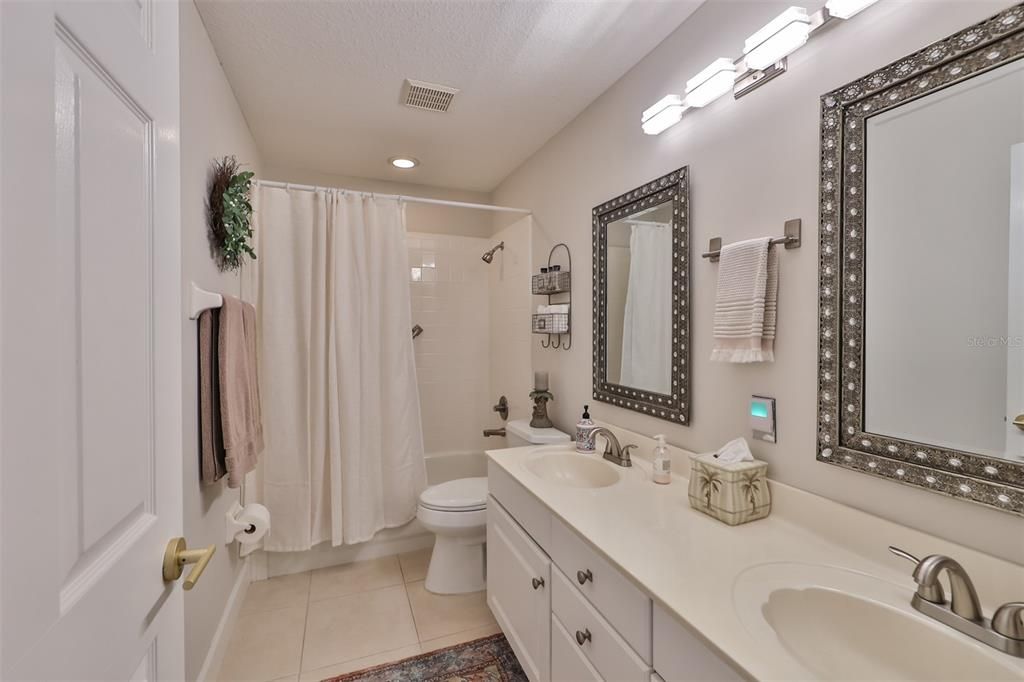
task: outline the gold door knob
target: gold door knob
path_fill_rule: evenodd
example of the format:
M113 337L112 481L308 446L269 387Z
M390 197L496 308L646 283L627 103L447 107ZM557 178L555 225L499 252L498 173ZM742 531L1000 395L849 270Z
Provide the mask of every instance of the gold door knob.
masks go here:
M1013 425L1020 429L1024 430L1024 414L1020 414L1015 417L1013 421Z
M182 576L185 564L195 564L184 581L184 590L191 590L199 579L216 550L215 545L210 545L204 549L188 550L186 546L186 541L182 536L170 539L166 549L163 562L163 579L168 582L176 580Z

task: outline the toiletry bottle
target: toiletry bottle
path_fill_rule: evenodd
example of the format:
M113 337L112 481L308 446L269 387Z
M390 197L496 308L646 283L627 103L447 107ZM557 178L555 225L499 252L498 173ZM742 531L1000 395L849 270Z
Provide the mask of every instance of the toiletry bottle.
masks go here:
M671 460L668 453L664 435L659 434L654 436L657 444L654 450L653 459L653 482L660 484L667 484L671 483Z
M589 454L595 452L595 439L593 432L596 427L594 423L591 419L588 410L590 405L585 405L581 420L577 423L576 434L576 450L580 453Z

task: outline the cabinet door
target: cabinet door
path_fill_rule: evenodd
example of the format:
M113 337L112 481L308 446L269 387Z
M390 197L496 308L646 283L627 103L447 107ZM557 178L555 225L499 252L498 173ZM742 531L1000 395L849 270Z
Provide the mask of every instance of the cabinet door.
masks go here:
M668 682L737 682L744 679L726 660L660 606L655 606L653 621L653 644L654 666L661 677Z
M531 682L547 682L550 678L550 642L551 636L550 605L550 560L492 496L488 502L487 547L487 597L489 606Z
M582 652L577 642L574 638L558 620L556 616L552 613L551 672L551 679L557 682L603 682L603 678Z

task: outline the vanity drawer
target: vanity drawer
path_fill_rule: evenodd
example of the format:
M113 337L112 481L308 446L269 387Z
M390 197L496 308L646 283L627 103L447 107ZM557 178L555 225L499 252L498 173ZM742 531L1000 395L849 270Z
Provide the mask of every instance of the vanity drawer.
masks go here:
M603 682L603 679L586 657L573 637L552 613L551 620L551 680L561 682L579 682L588 681Z
M551 542L551 512L509 474L493 461L488 461L488 493L497 499L513 518L521 525L537 544L546 551Z
M587 601L576 587L559 570L552 570L552 611L596 670L606 679L618 682L649 682L651 666L641 658L598 611ZM580 645L577 638L588 633L589 637Z
M729 682L745 679L715 651L707 644L660 606L655 606L653 618L654 638L654 667L663 678L669 682L703 682L710 680Z
M551 540L548 551L557 566L572 579L573 584L612 623L615 628L645 662L652 663L651 609L652 605L651 599L558 519L551 518Z

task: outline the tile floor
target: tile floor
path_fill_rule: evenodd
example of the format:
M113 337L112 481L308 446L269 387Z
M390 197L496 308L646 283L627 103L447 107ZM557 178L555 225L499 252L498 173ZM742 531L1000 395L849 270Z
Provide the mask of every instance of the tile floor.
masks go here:
M431 549L274 578L250 585L217 680L241 680L261 682L311 682L400 659L496 633L499 629L487 605L484 592L447 596L434 595L426 591L423 583Z

